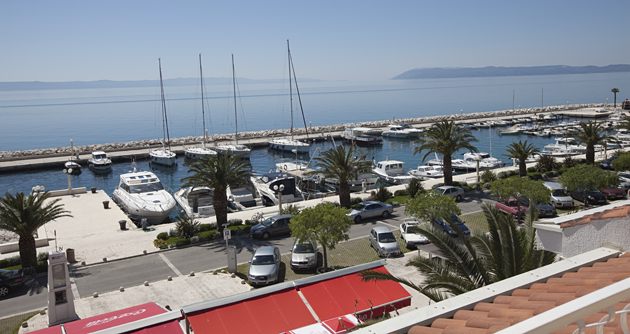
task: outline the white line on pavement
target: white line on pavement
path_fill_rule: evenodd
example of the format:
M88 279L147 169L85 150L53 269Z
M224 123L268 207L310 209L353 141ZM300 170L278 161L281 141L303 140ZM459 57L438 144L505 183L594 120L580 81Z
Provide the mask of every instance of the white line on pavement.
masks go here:
M163 253L159 253L158 255L177 276L182 276L182 274L168 259Z
M388 223L386 223L382 221L378 221L376 222L390 227L396 229L400 228L399 227Z

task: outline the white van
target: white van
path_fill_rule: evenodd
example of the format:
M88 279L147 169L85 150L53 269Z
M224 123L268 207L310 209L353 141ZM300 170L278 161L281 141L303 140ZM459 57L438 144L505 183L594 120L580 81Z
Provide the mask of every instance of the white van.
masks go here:
M556 182L544 182L543 184L546 188L550 190L551 193L550 198L550 202L557 208L572 208L574 205L573 200L566 191L562 185Z

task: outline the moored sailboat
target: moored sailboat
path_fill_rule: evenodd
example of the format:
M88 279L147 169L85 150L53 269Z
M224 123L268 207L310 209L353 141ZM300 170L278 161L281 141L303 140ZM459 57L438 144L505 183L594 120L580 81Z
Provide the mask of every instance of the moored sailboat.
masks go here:
M162 116L163 138L162 143L162 147L157 149L151 150L149 154L150 159L151 163L159 165L166 166L170 167L176 165L176 154L171 151L170 144L170 136L168 126L168 121L163 83L161 64L161 59L158 59L159 64L160 84L161 96Z
M217 155L217 152L207 147L206 148L207 140L207 135L205 119L205 101L204 94L203 75L201 58L201 54L199 54L200 83L201 89L202 126L203 131L202 142L200 146L189 147L185 149L185 158L190 159L202 159Z

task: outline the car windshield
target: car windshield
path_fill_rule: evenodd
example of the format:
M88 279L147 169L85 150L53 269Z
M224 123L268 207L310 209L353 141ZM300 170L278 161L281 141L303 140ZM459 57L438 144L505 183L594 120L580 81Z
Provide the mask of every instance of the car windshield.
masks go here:
M563 189L556 189L552 191L552 195L554 196L561 197L566 197L568 196L565 190Z
M142 193L156 191L162 190L163 188L162 184L158 182L154 183L151 183L132 185L129 187L130 191L128 192L133 193Z
M269 226L275 221L272 218L268 218L264 220L260 223L265 226Z
M268 265L273 264L275 263L273 255L257 255L259 256L254 256L251 263L253 265Z
M312 244L308 243L299 243L301 244L296 244L293 251L295 253L314 253L314 248Z
M408 225L406 229L406 233L408 233L419 234L420 232L419 226L417 225Z
M396 240L393 234L394 233L388 232L384 233L380 233L378 236L378 241L382 243L388 243L395 242Z

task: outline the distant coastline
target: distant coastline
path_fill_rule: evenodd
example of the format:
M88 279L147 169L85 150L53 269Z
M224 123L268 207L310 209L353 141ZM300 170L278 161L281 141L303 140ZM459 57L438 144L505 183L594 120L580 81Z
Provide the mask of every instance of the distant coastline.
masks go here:
M630 72L630 64L613 64L615 65L597 66L576 66L558 65L540 66L518 67L498 67L494 66L470 68L422 68L412 69L402 73L392 78L394 80L423 79L452 78L479 77L523 76L552 75L579 74L607 73L620 72Z

